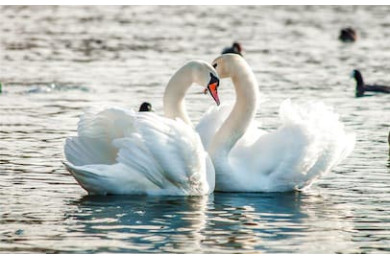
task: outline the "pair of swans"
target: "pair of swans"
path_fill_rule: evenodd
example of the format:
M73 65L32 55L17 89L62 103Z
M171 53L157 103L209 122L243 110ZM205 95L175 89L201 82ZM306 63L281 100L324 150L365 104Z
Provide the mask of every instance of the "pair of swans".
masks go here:
M194 61L187 64L177 71L168 83L164 96L164 117L151 113L137 113L133 111L116 108L107 109L97 113L86 113L81 117L78 127L78 137L67 138L65 146L66 166L81 186L91 194L138 194L161 195L204 195L214 191L241 192L265 192L288 191L308 187L318 177L328 172L352 151L354 144L354 135L346 133L336 114L320 103L310 103L300 107L286 100L280 107L281 127L275 131L267 133L258 129L253 119L257 110L258 98L257 82L251 69L243 58L234 54L226 54L219 57L210 65L204 62ZM186 91L193 82L207 87L215 101L219 104L217 89L219 84L218 76L222 78L230 77L233 81L237 97L233 108L228 106L214 107L207 111L194 130L185 109L184 98Z

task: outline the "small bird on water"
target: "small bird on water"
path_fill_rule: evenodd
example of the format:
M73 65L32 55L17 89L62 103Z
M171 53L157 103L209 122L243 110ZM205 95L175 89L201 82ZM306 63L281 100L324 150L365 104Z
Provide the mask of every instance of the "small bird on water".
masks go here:
M388 138L389 150L389 157L390 155L390 130L389 132Z
M355 97L362 97L366 91L373 92L390 93L390 86L380 85L375 84L371 85L365 84L361 73L360 71L355 69L351 73L351 77L355 79L356 81Z
M243 56L242 53L242 47L240 43L236 42L234 42L231 47L227 47L222 50L221 54L231 53L238 54L242 56Z
M152 106L151 104L147 102L143 102L140 107L139 110L139 112L148 112L152 111Z
M350 27L346 27L346 28L341 29L339 37L339 40L343 42L355 42L357 39L357 35L356 30Z

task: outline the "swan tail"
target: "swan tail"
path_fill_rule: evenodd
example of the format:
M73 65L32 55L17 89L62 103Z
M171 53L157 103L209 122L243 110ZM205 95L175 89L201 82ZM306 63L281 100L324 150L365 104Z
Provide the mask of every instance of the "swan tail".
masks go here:
M77 166L93 164L111 164L115 163L116 153L117 155L117 149L113 145L109 144L104 140L99 139L95 138L83 137L70 137L65 140L64 152L66 160L73 164Z
M145 179L142 175L123 164L119 163L111 165L104 165L100 164L80 166L76 166L68 162L62 162L82 188L92 195L104 195L111 194L120 195L124 194L143 195L152 195L159 194L160 189Z
M67 169L72 175L82 188L86 190L89 194L95 194L104 195L108 194L108 192L107 185L103 185L101 184L106 184L106 181L102 181L103 178L104 180L104 175L100 174L97 170L89 169L83 169L83 167L79 167L74 165L71 163L67 162L63 162L63 163Z

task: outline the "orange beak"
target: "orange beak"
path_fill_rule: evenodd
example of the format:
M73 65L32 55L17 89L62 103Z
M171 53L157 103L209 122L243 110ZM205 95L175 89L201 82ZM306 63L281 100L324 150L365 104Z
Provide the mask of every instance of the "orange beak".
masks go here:
M219 84L218 83L220 82L215 82L213 83L212 83L208 85L208 89L211 95L219 107L220 103L217 89Z

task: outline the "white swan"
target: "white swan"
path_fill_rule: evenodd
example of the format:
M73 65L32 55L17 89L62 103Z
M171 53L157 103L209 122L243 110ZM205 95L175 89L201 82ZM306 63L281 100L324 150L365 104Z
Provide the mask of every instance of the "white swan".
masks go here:
M230 77L233 81L236 93L236 102L230 114L220 110L209 111L207 117L214 117L215 126L208 125L209 134L213 136L213 131L216 131L213 138L209 140L208 150L214 165L216 176L216 191L241 192L279 192L301 189L310 186L314 179L328 172L351 152L354 146L355 134L347 134L337 115L321 103L310 103L303 106L296 105L287 100L281 104L280 111L281 126L275 131L266 134L262 131L253 129L253 120L257 108L258 98L257 82L251 69L244 59L234 54L227 54L219 57L212 63L221 78ZM227 120L216 120L227 116ZM247 128L251 128L250 134Z
M85 113L81 118L78 124L78 137L67 138L65 145L65 156L67 160L64 164L81 186L91 194L137 194L160 195L201 195L213 192L215 184L215 178L214 169L210 159L201 142L199 135L193 128L185 110L184 97L188 88L194 83L207 87L218 105L219 103L217 90L219 83L217 73L211 65L202 61L192 61L186 64L173 75L166 88L164 96L164 105L165 117L158 116L154 113L141 113L118 108L111 108L95 113Z

